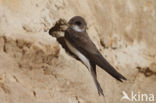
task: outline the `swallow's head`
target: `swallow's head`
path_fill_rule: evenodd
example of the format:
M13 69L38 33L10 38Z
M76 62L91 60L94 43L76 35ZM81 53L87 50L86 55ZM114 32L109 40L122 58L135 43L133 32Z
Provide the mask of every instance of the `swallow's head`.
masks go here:
M70 26L74 31L79 32L85 32L87 27L87 25L85 21L82 17L78 16L75 16L71 18L68 23L69 23Z

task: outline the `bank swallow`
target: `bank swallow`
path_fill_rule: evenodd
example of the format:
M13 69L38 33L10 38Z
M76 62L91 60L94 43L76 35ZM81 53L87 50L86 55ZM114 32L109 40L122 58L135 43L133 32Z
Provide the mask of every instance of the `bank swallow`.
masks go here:
M127 79L114 69L114 68L102 55L91 40L86 31L87 26L86 22L83 18L79 16L74 16L76 17L71 18L67 24L64 20L59 20L55 25L54 27L49 30L49 34L57 38L57 40L70 54L74 54L75 58L79 60L87 67L91 74L98 91L99 96L100 95L104 95L103 92L103 91L97 79L96 69L96 65L97 65L107 72L116 79L122 82L122 80L126 80ZM60 34L56 32L59 31L64 31L65 36L59 36ZM63 25L67 29L64 29ZM67 26L64 25L69 25Z
M68 48L75 56L79 58L82 62L89 70L93 78L95 84L97 88L99 96L100 95L104 95L103 92L103 91L97 79L96 69L96 65L97 65L107 72L116 79L122 82L122 80L126 80L126 78L114 69L114 68L102 55L96 47L94 43L91 40L86 31L87 26L86 22L83 18L79 16L76 16L72 18L68 21L69 26L65 31L65 42Z

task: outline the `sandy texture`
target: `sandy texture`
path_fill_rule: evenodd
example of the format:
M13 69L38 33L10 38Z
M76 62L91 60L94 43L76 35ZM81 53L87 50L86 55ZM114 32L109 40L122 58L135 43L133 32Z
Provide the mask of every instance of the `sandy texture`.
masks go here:
M78 1L72 0L0 0L0 103L130 103L134 102L131 97L131 92L137 94L136 100L142 103L153 103L149 101L150 94L156 96L156 0L76 0ZM97 69L98 79L104 91L104 97L98 96L96 88L88 70L83 64L67 54L54 37L51 37L48 33L48 31L60 18L68 20L75 15L80 15L86 19L88 25L88 29L87 31L90 37L103 55L117 70L125 76L128 80L122 83L118 82L99 67ZM148 94L148 100L139 101L138 97L142 94ZM121 100L123 91L128 94L131 100Z

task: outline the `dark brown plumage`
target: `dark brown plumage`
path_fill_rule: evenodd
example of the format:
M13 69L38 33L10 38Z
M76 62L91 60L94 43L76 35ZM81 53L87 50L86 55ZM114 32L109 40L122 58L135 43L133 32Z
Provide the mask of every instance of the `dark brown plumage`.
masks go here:
M65 32L65 38L69 43L70 41L70 44L80 52L86 57L87 57L89 61L92 68L90 72L91 72L91 73L94 78L94 80L98 89L98 93L103 95L103 92L101 87L98 81L97 82L96 69L96 65L100 66L101 68L107 72L116 79L122 82L122 80L126 80L126 78L114 69L114 67L109 63L107 61L101 54L98 50L93 42L92 42L87 33L86 30L87 25L85 21L82 17L78 16L74 17L69 21L70 26L71 25ZM75 25L79 27L79 29L85 29L81 32L75 31L72 26L76 26Z

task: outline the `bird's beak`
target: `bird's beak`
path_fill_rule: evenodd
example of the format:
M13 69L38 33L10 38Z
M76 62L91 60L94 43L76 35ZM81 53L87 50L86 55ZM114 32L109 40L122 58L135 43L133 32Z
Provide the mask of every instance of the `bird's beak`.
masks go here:
M70 23L66 24L69 26L67 27L71 27L75 24L69 24Z
M67 26L70 27L71 25L67 23Z
M65 30L71 26L67 23L63 26L65 26L65 29L63 30Z

